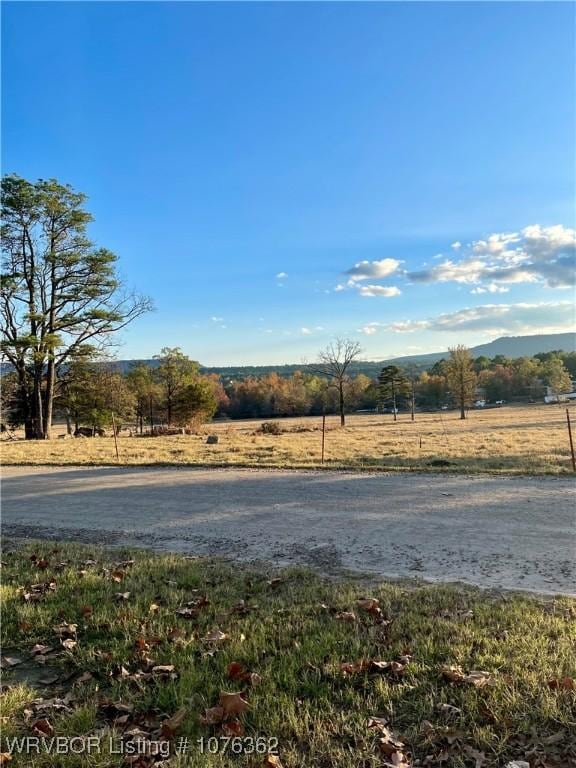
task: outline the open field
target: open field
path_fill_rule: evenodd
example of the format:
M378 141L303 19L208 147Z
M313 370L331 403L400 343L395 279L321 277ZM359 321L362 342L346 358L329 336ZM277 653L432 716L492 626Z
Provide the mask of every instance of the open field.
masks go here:
M366 768L389 765L441 765L445 768L502 768L510 760L529 760L532 767L569 768L576 765L576 748L571 734L576 715L573 669L576 603L568 598L542 600L462 588L322 580L303 569L276 571L231 567L217 561L54 543L29 543L25 548L8 541L3 551L3 645L2 752L14 736L100 736L101 752L87 755L14 754L10 765L32 768L128 765L118 754L119 744L155 742L172 753L187 744L187 754L171 759L169 766L261 768ZM239 747L249 752L260 737L261 748L277 750L277 758L254 754L230 754ZM137 768L151 766L154 760L141 756ZM214 739L227 736L238 737L234 743Z
M407 414L401 414L395 424L391 415L350 415L344 429L339 428L337 416L327 417L325 468L371 470L435 470L431 462L439 460L451 463L443 468L455 472L504 472L561 474L572 471L564 406L531 405L471 411L466 421L460 421L456 412L418 414L414 423ZM287 468L319 468L321 456L321 420L318 416L277 420L284 432L278 436L257 434L258 421L217 422L206 426L204 434L167 437L119 437L120 463L128 465L179 465ZM113 438L86 438L69 440L38 441L6 440L2 442L3 464L108 465L116 462ZM221 440L215 445L206 445L207 433L217 434ZM576 424L576 405L571 407Z

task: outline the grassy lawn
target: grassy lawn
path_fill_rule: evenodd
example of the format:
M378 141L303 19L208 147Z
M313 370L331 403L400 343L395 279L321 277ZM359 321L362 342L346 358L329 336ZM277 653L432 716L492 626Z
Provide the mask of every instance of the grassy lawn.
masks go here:
M171 747L170 766L283 766L287 768L367 768L371 766L504 766L511 760L526 760L532 768L565 768L576 765L574 675L576 631L576 603L565 598L542 601L524 596L499 596L472 589L383 583L369 588L357 581L328 582L307 571L266 572L201 559L43 542L20 547L8 542L3 551L2 619L3 679L2 704L2 750L6 751L6 738L26 735L102 737L100 755L13 755L10 766L150 766L155 758L110 754L138 738ZM276 747L277 755L257 754L256 750ZM189 738L187 755L173 754ZM242 746L246 754L231 754Z
M456 412L418 414L414 423L407 414L401 414L396 423L390 415L349 415L345 429L339 429L337 416L327 418L325 468L361 470L404 470L544 474L572 473L564 407L532 405L471 411L467 420L461 421ZM321 420L317 416L276 420L283 431L277 436L259 434L259 421L240 421L215 423L206 426L203 434L166 437L120 437L119 442L120 465L181 465L311 469L321 467ZM108 465L117 463L113 438L100 438L42 441L3 440L2 455L5 464L56 465ZM207 445L205 436L211 432L219 436L219 444ZM576 406L572 405L573 420L576 424Z

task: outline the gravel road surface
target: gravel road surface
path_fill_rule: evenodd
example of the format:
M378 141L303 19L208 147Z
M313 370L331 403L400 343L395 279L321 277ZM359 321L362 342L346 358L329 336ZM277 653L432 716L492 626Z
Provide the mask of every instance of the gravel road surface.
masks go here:
M466 582L483 586L571 594L575 593L576 509L572 478L458 476L414 474L373 474L186 468L86 468L8 467L3 470L2 528L4 536L66 539L94 543L142 546L202 555L207 554L241 559L270 561L277 565L307 564L329 573L350 569L374 575Z

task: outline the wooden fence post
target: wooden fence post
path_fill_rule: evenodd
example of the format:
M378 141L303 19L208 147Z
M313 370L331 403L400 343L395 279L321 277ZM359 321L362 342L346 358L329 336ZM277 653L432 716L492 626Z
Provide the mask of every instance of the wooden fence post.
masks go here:
M566 408L566 413L567 423L569 438L573 471L576 472L576 461L574 449L574 445L572 435L570 416L568 407Z

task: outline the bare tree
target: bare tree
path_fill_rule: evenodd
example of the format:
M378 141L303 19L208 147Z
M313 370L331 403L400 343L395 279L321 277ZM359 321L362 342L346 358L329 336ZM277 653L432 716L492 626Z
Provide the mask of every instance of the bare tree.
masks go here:
M341 426L345 426L345 390L348 379L348 370L350 366L360 355L362 351L360 344L356 341L338 338L319 353L316 371L328 379L330 385L336 387L338 391L340 420Z
M466 407L472 403L474 398L477 380L477 375L474 370L473 363L469 350L464 345L459 345L454 348L449 349L450 357L443 365L444 372L453 397L460 410L460 419L466 419Z

